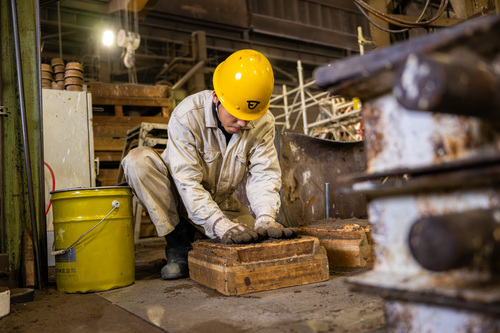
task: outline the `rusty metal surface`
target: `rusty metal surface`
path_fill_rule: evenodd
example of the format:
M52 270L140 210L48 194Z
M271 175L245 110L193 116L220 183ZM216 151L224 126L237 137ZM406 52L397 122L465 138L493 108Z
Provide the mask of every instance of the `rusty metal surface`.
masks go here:
M456 311L452 308L447 309L439 306L433 306L404 302L406 301L390 301L385 304L385 310L387 322L386 332L403 332L412 333L429 332L452 333L487 332L496 332L500 331L500 321L497 316L478 312L466 311Z
M306 224L310 221L325 219L325 183L329 183L329 209L331 217L342 218L366 218L366 202L365 195L357 193L349 194L338 193L341 188L341 178L351 173L362 172L366 166L363 143L359 142L342 143L314 138L300 134L290 133L281 134L280 150L280 161L282 172L282 206L285 213L284 219L288 218L292 227Z
M367 158L367 173L382 172L391 170L419 168L432 165L434 166L451 162L463 161L481 156L484 158L498 156L500 152L500 131L494 123L474 118L445 114L438 114L427 112L408 110L402 107L393 95L385 95L364 104L365 141Z
M497 283L493 289L484 294L477 289L494 282L495 273L490 269L482 267L469 267L437 273L423 268L412 256L408 243L408 238L411 227L415 221L427 216L436 216L453 213L460 213L473 210L500 207L500 191L493 188L480 188L475 190L461 191L452 191L378 198L370 201L368 208L371 226L371 236L374 242L375 259L373 272L363 277L363 282L374 286L404 290L423 291L477 301L500 301L500 287Z
M376 50L365 55L353 57L340 61L334 62L316 69L314 75L317 85L321 88L328 89L334 94L338 94L348 97L360 97L363 101L388 92L393 88L397 68L401 66L410 54L426 54L437 51L446 52L458 47L466 47L486 59L492 59L499 52L500 46L492 41L497 40L500 33L500 14L487 16L440 30L431 34L398 43L392 46Z
M419 277L404 275L396 275L378 272L372 270L360 275L351 277L346 280L349 285L351 290L361 292L378 295L387 299L398 299L413 302L424 303L427 305L433 304L458 309L464 309L500 315L500 300L498 296L500 293L500 286L493 284L479 284L463 286L459 288L455 287L428 285L426 280Z
M461 163L448 164L444 167L438 168L424 168L411 170L411 169L400 170L396 173L385 172L385 173L370 174L366 173L349 176L346 182L355 183L350 187L346 187L341 190L347 193L356 192L379 197L428 192L432 192L437 189L442 190L452 190L483 187L496 186L500 186L500 156L493 160L475 159L471 161L472 165Z
M401 71L397 76L393 92L399 103L407 109L438 112L479 117L494 120L500 120L500 93L500 76L496 74L494 66L489 64L467 49L461 49L448 54L410 55Z
M478 312L487 315L493 315L498 316L500 313L500 304L497 300L479 301L463 298L463 294L468 295L476 293L480 293L484 294L490 292L498 294L498 289L492 286L488 286L471 288L465 288L462 292L456 293L452 293L448 290L430 290L414 288L410 285L408 289L402 289L388 285L372 285L371 283L375 277L380 280L388 279L389 282L395 280L387 275L376 273L370 271L363 276L349 277L348 282L350 290L358 292L362 292L383 297L387 303L396 300L425 304L424 306L431 308L435 305L442 307L447 307L454 310L464 310ZM370 277L372 281L366 281L366 277ZM435 329L428 332L435 332ZM417 280L417 287L419 285Z
M355 183L344 192L369 195L368 211L375 256L374 267L370 272L348 279L354 290L375 293L386 298L386 314L389 332L439 332L500 331L500 295L495 248L496 221L489 219L486 226L479 223L482 215L470 212L500 209L500 126L488 119L497 119L498 75L489 73L500 52L500 44L492 42L500 36L500 15L491 15L359 57L340 62L318 69L315 76L319 86L330 89L331 93L362 97L367 172L350 175L350 181ZM427 233L422 233L423 221L427 221ZM442 59L437 56L436 51L447 53ZM394 300L405 300L395 306ZM488 108L492 110L479 110L475 107ZM407 69L401 69L407 59ZM392 90L397 79L398 86Z
M497 274L499 267L498 259L500 248L500 242L495 239L494 234L500 234L500 223L494 210L474 210L460 213L432 216L428 216L418 219L411 227L408 238L410 250L416 261L425 268L432 271L439 272L466 267L486 268Z

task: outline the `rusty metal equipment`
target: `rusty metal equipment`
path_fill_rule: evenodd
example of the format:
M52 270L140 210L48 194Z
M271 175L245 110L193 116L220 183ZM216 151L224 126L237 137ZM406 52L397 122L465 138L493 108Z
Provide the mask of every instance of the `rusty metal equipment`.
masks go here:
M327 216L343 219L356 218L366 218L366 202L364 194L339 194L339 189L343 184L340 180L342 175L361 172L365 170L366 166L363 143L359 141L355 142L338 142L320 139L296 133L286 132L280 135L280 162L282 170L282 211L288 225L296 226L305 225L312 221L322 220Z
M343 189L348 193L360 193L368 196L367 205L375 256L374 269L348 280L353 290L381 295L384 300L388 332L495 332L500 330L500 296L498 243L500 239L500 172L499 81L500 44L493 42L500 34L500 15L490 15L364 55L318 68L315 74L317 84L335 94L358 96L364 101L362 113L365 129L366 172L348 177L354 184Z

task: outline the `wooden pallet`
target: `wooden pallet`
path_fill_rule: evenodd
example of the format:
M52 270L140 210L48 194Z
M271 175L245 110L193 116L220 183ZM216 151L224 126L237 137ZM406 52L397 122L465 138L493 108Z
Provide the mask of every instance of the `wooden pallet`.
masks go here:
M99 159L102 172L97 177L97 183L101 186L115 186L122 154L128 131L144 122L167 124L169 119L169 104L170 86L154 86L127 84L90 83L88 89L92 93L93 116L94 146L95 157Z
M193 244L193 250L189 252L188 258L190 274L190 278L199 283L216 290L225 295L236 295L300 285L324 281L329 278L328 260L325 249L319 244L319 240L314 237L305 236L296 239L267 241L262 243L241 245L225 245L208 240L198 241Z

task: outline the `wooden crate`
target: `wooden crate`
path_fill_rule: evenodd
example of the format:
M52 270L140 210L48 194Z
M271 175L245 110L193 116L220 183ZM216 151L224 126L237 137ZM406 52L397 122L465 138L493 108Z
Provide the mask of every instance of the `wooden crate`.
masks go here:
M328 260L325 249L319 244L319 240L314 237L305 236L296 239L286 240L274 240L256 244L234 245L225 245L208 240L198 241L193 244L193 250L189 252L188 260L191 279L216 290L225 295L236 295L300 285L324 281L329 278Z

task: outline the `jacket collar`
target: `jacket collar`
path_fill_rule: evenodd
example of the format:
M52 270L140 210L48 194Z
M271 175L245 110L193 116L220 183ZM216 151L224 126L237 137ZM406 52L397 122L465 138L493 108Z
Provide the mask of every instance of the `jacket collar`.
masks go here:
M204 110L205 114L205 117L206 127L214 128L218 128L216 116L213 110L214 104L212 98L212 91L210 91L210 93L206 101ZM253 121L249 121L243 130L246 130L251 129L255 127L255 125Z

